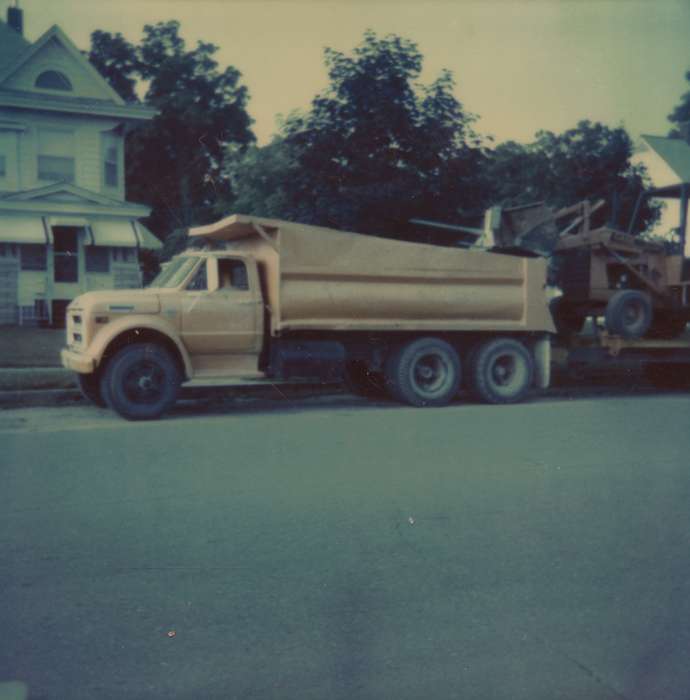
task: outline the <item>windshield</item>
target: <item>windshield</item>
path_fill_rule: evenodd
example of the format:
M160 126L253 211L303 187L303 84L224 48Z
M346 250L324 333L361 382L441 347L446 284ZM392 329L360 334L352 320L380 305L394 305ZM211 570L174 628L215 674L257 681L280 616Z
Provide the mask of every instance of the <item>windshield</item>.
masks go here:
M201 259L197 257L176 257L164 266L156 277L150 283L149 288L174 288L179 286L187 276L196 263Z

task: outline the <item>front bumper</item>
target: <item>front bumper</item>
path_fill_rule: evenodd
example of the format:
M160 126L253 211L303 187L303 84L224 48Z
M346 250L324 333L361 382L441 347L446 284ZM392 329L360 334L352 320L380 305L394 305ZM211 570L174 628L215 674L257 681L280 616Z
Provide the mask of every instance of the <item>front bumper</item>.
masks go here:
M66 368L81 374L89 374L94 372L96 364L94 359L81 353L75 352L65 347L61 352L61 359L62 365Z

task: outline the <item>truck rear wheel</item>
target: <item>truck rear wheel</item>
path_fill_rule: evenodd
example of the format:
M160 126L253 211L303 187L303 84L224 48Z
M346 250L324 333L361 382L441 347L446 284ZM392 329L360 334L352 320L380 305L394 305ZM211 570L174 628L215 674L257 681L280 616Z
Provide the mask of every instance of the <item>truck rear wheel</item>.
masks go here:
M103 395L111 408L128 420L144 420L156 418L172 406L177 397L181 380L180 370L176 362L164 348L154 344L135 344L120 350L108 363L103 380L104 388Z
M385 370L386 383L393 397L414 406L441 406L449 404L458 392L461 376L461 367L458 353L450 344L438 338L428 337L409 342L396 350L387 360Z
M653 312L651 301L648 295L638 290L627 289L616 292L609 300L606 307L605 316L606 326L609 333L626 338L638 338L644 336L649 329L652 322Z
M532 384L534 369L534 363L531 353L521 342L510 338L498 338L486 342L472 351L469 382L469 388L476 397L485 402L495 404L517 403L523 399Z
M82 396L95 405L104 408L107 406L100 389L100 379L99 375L95 373L89 374L85 374L77 373L77 382Z

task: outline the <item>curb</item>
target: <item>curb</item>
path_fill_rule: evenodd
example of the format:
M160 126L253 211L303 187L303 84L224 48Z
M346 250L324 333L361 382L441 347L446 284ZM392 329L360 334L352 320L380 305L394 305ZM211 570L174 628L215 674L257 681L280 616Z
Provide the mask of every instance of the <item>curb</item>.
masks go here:
M15 392L38 390L77 389L73 372L62 368L54 367L46 368L40 367L36 368L0 368L0 392Z

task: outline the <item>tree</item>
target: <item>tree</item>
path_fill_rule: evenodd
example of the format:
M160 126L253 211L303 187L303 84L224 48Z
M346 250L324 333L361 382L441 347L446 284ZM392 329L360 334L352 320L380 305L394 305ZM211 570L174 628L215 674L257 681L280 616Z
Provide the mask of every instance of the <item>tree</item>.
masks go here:
M136 95L134 87L137 78L148 85L145 102L159 111L151 122L129 134L126 142L127 197L153 206L149 223L154 231L165 236L171 231L208 220L219 197L230 197L230 183L222 173L226 148L230 143L240 150L255 140L247 110L248 93L246 87L240 84L241 74L233 66L220 70L214 56L218 47L202 41L190 51L179 33L179 22L171 21L145 26L143 39L138 46L131 45L118 34L114 36L104 32L93 32L90 59L123 98L132 101Z
M685 123L690 122L690 90L682 95L679 103L668 116L668 119L674 126L669 134L672 137L677 137L681 136L681 131L680 127ZM690 82L690 70L685 73L686 81Z
M326 48L325 60L330 82L328 88L313 99L309 112L289 116L282 126L279 138L263 149L256 150L230 168L244 201L256 209L253 213L271 213L307 223L393 235L400 234L412 216L442 219L457 216L457 206L475 206L480 197L473 176L481 155L478 140L471 128L473 116L466 113L453 93L454 83L448 71L428 86L417 85L423 58L414 43L393 35L381 38L369 30L351 56ZM269 185L275 185L280 194L272 198L264 196Z
M88 59L124 101L134 103L138 101L136 92L137 76L140 68L140 64L135 47L130 43L119 33L114 35L97 29L91 35L91 48L88 55Z

